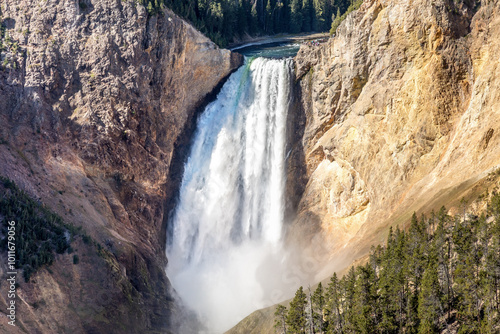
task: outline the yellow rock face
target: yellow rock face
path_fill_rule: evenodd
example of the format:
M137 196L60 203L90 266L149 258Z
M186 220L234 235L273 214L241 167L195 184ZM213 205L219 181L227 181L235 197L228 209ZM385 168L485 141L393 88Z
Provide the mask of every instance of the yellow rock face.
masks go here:
M318 225L331 251L331 259L345 264L367 252L371 245L383 242L389 225L403 224L414 211L422 211L448 204L464 195L480 180L500 165L499 126L500 119L499 78L499 42L495 37L500 33L500 16L498 3L483 4L479 9L441 1L368 0L341 24L335 37L319 47L303 46L296 57L297 72L306 121L302 143L308 178L290 238L304 240L304 232L310 236L318 230L309 225Z

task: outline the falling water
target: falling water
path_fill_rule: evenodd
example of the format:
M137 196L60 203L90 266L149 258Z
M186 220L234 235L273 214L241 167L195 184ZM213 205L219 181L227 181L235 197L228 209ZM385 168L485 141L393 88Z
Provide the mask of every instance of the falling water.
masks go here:
M178 203L171 223L167 254L169 261L167 273L174 287L187 305L197 312L200 318L212 332L218 333L228 329L254 310L268 305L265 301L266 287L279 278L266 268L279 266L283 225L284 208L286 119L290 98L292 60L287 58L283 60L258 58L249 61L229 78L215 101L208 105L198 121L198 126L183 176Z

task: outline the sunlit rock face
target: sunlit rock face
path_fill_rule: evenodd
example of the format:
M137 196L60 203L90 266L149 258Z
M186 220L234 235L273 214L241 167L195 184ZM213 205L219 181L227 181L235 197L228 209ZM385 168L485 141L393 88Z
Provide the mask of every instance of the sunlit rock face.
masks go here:
M81 227L110 252L110 257L86 265L83 257L79 266L72 266L66 257L58 257L51 272L44 269L32 278L33 283L22 285L19 291L19 327L33 333L98 332L114 333L180 332L173 327L185 312L176 306L165 272L165 209L180 181L183 151L192 134L196 115L217 86L243 62L240 56L221 50L191 26L166 10L157 15L149 15L144 7L133 1L88 0L78 1L7 1L2 1L1 19L11 44L2 50L2 69L0 73L0 173L12 179L30 194L56 211L67 221Z
M291 240L304 240L304 234L314 235L319 229L332 253L332 265L319 274L325 276L367 252L370 246L383 241L389 225L401 224L415 211L432 209L465 196L472 187L500 164L498 128L500 110L497 96L499 79L498 60L493 56L499 53L499 41L494 37L500 29L499 3L466 1L376 1L368 0L340 25L334 38L319 46L303 45L296 58L296 72L305 120L305 129L297 149L303 148L303 161L307 176Z
M384 243L389 226L405 226L414 211L427 212L443 206L459 208L461 198L472 199L499 183L496 174L487 175L500 167L500 102L499 98L500 76L499 63L500 3L492 1L445 1L367 0L340 25L334 37L319 46L303 45L295 58L297 86L293 94L301 101L294 101L291 112L294 122L288 125L295 135L290 135L288 144L291 149L287 174L287 191L292 203L297 206L297 216L287 238L288 244L301 244L300 253L309 252L310 268L304 262L292 277L300 277L300 273L315 272L317 281L328 277L366 255L371 246ZM274 308L255 311L227 333L264 333L273 331Z

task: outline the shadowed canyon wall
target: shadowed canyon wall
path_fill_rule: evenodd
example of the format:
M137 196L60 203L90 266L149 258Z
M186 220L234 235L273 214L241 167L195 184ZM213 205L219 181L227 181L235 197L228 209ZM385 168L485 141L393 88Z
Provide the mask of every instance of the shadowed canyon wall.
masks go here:
M108 0L54 1L5 1L1 3L1 22L5 28L0 75L0 156L1 174L12 179L31 196L44 203L70 223L80 226L105 248L105 256L98 256L95 249L78 239L73 246L80 257L80 264L73 265L70 254L58 255L52 267L42 269L27 283L22 282L18 291L18 327L8 326L6 316L0 316L0 333L138 333L179 332L182 310L176 301L165 273L165 218L180 177L184 147L189 141L197 113L227 76L242 63L241 56L220 49L189 25L167 10L157 15L149 15L144 7L132 1ZM2 285L0 292L1 313L6 309L6 285Z

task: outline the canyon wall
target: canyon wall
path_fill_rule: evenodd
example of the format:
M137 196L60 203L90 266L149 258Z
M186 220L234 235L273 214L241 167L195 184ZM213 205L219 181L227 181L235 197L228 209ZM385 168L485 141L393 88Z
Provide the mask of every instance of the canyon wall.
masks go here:
M1 4L2 42L0 77L0 174L13 180L31 196L61 215L65 221L81 227L104 248L106 256L78 238L73 246L81 261L75 266L69 254L57 255L54 265L39 270L26 284L19 275L17 327L8 326L6 316L0 316L0 333L128 333L189 332L190 328L180 329L182 315L186 313L176 301L164 271L167 261L165 254L166 217L180 180L184 152L191 136L197 114L229 74L243 62L241 56L219 48L191 26L166 9L154 15L134 1L104 0L57 1L3 0ZM6 284L0 287L0 312L6 312Z
M366 254L371 246L383 242L389 226L403 225L414 211L427 212L442 205L453 206L463 197L469 201L489 186L485 180L500 164L499 126L500 107L497 96L500 76L498 59L492 56L500 52L496 35L500 30L499 2L481 1L367 0L340 25L335 36L320 46L302 46L296 58L297 74L306 122L301 144L303 148L307 182L298 207L298 214L290 238L302 239L302 235L320 230L331 256L329 264L319 276L331 275L331 271L347 265L353 260Z
M291 205L296 205L296 215L290 224L288 239L289 245L300 244L296 257L307 255L300 268L295 268L288 279L299 278L314 273L316 282L331 276L334 271L342 274L347 266L367 255L372 245L384 244L390 226L404 228L413 213L428 213L445 205L454 215L465 205L469 205L485 191L498 190L500 159L500 63L496 55L500 54L500 3L496 1L410 0L365 0L360 9L348 15L328 41L319 45L303 44L296 58L296 99L292 113L295 123L290 125L288 180L287 190ZM273 331L274 306L253 313L227 333L267 333ZM286 305L286 301L274 301Z

